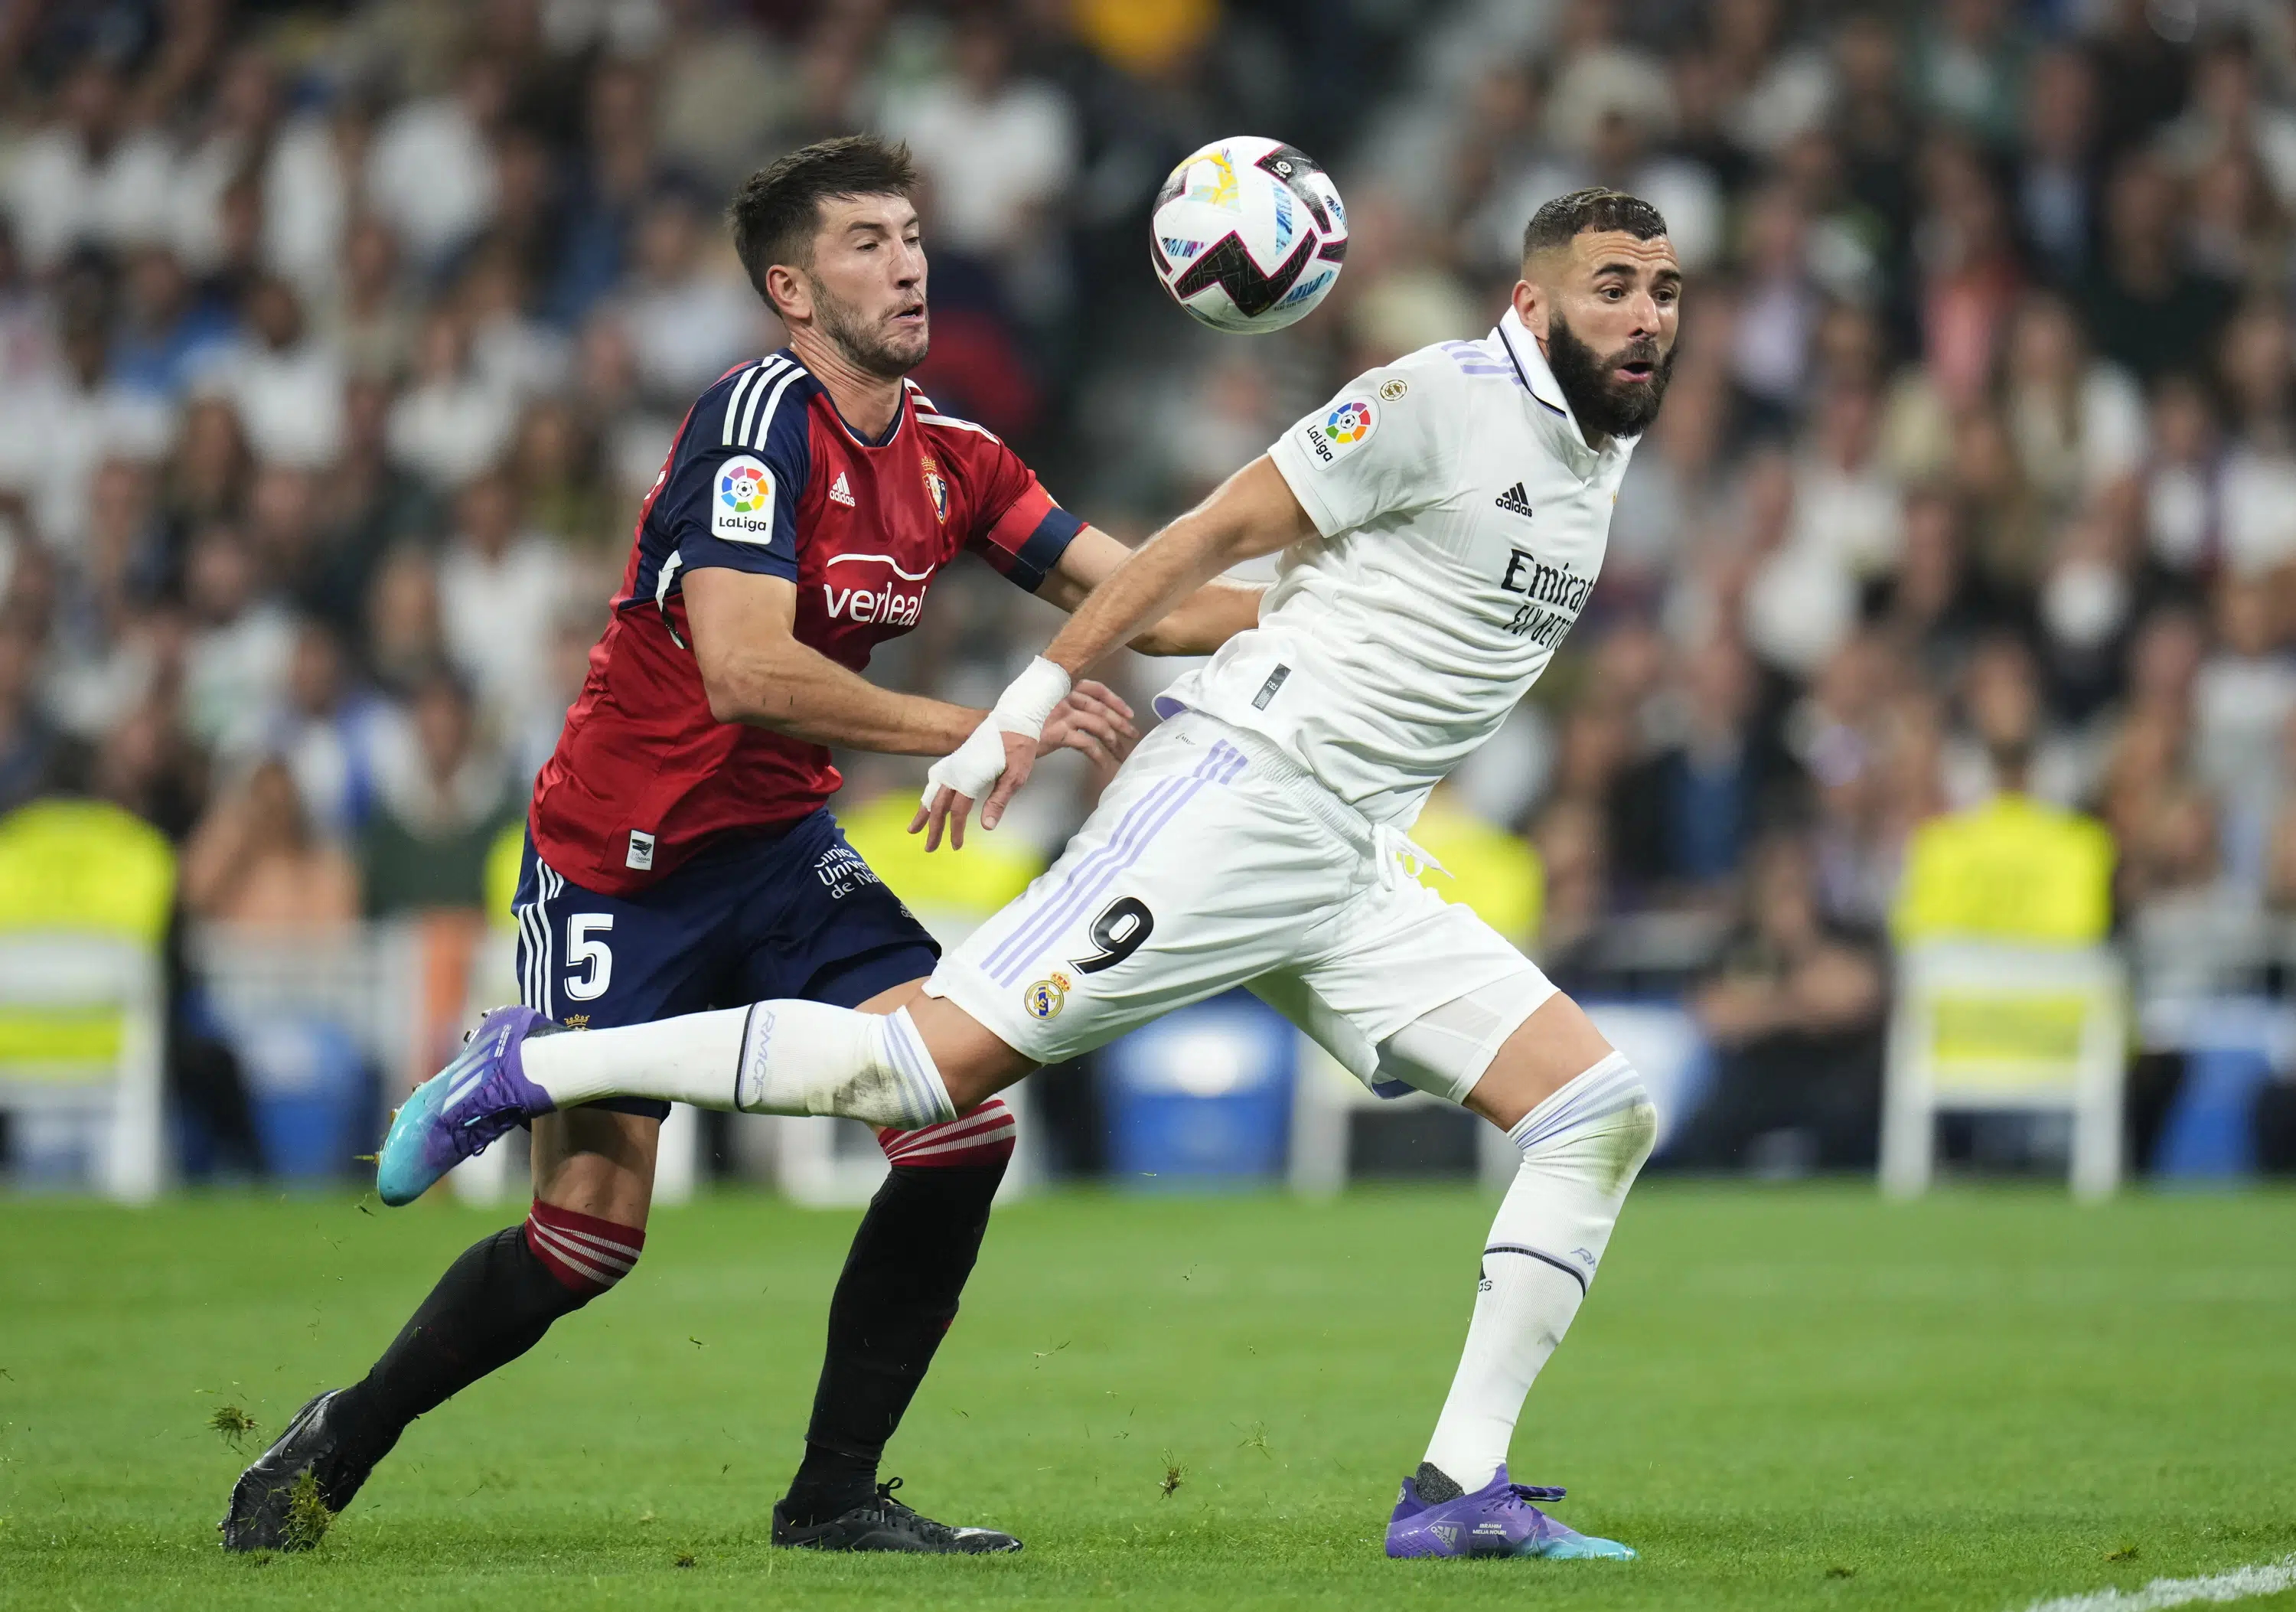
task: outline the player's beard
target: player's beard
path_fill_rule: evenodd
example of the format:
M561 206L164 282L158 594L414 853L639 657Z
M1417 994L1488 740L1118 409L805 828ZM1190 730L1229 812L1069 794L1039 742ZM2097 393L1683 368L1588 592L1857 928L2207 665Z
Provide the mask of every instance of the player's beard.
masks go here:
M1550 367L1578 424L1588 436L1638 437L1657 416L1671 373L1675 352L1660 355L1655 340L1632 341L1614 354L1603 357L1575 335L1558 309L1550 313L1546 356ZM1612 378L1615 369L1636 360L1653 366L1648 381L1621 383Z
M817 279L809 283L817 328L857 369L884 380L898 379L922 363L929 349L929 329L919 331L912 341L893 336L865 318L856 308L839 300Z

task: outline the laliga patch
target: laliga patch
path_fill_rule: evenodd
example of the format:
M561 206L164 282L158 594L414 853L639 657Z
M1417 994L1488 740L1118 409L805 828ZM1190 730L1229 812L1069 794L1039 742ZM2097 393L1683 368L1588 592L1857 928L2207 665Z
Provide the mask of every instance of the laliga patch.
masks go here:
M1311 420L1300 430L1313 463L1320 468L1329 468L1360 447L1375 432L1378 417L1376 406L1369 398L1350 398L1337 404L1319 424Z
M773 539L775 486L770 471L757 457L742 455L727 458L718 468L711 512L711 535L723 539L760 545L769 544Z

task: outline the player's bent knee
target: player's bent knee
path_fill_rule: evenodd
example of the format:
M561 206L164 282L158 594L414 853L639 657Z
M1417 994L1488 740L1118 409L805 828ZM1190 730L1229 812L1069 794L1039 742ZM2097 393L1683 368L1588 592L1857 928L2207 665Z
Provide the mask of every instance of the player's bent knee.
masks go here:
M875 1134L890 1163L898 1168L993 1168L1001 1172L1009 1163L1017 1141L1017 1117L1002 1098L992 1098L957 1117L912 1131L881 1127Z
M642 1254L645 1234L642 1228L565 1209L536 1198L522 1230L529 1249L570 1295L575 1308L608 1291L629 1273Z
M1638 1070L1624 1054L1613 1051L1573 1078L1510 1127L1509 1137L1523 1153L1525 1166L1573 1174L1606 1197L1624 1194L1651 1155L1657 1137L1657 1113Z

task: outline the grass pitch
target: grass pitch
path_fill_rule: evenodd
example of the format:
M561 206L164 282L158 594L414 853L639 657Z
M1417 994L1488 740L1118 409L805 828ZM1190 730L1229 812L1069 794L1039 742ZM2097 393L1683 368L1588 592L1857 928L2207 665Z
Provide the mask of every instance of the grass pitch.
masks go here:
M824 1559L767 1547L767 1510L793 1466L818 1361L824 1308L854 1218L732 1196L657 1216L644 1262L624 1288L559 1327L530 1356L423 1419L311 1556L226 1559L213 1531L234 1474L312 1391L357 1376L450 1257L508 1213L363 1209L347 1199L195 1198L139 1213L65 1200L0 1200L0 1607L753 1608L1129 1604L1157 1608L1298 1606L2013 1609L2038 1598L2217 1571L2296 1551L2296 1196L2136 1197L2086 1211L2049 1192L1963 1191L1894 1207L1857 1188L1756 1190L1658 1185L1631 1200L1593 1298L1534 1395L1514 1449L1518 1478L1571 1486L1565 1518L1639 1546L1637 1563L1388 1563L1379 1545L1397 1479L1416 1461L1464 1335L1490 1199L1468 1190L1362 1192L1335 1203L1055 1196L1000 1212L963 1315L887 1463L931 1513L1013 1527L1029 1543L1017 1559ZM232 1410L258 1424L231 1448Z

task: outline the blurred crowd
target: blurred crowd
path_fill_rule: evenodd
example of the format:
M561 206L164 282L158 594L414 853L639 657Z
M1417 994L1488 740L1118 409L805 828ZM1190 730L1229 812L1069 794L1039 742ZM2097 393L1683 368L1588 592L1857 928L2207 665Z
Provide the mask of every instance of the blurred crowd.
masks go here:
M687 403L726 366L781 340L731 259L718 210L741 176L808 137L868 127L908 138L927 178L937 398L1013 440L1071 508L1131 539L1186 506L1360 368L1495 322L1528 213L1551 193L1606 182L1657 202L1690 278L1684 341L1665 407L1620 496L1602 583L1555 670L1443 803L1535 846L1545 885L1537 948L1567 984L1686 992L1718 1045L1796 1068L1878 1069L1888 919L1912 830L2002 785L2096 814L2115 838L2118 920L2207 985L2279 967L2276 923L2296 887L2296 7L2271 0L1943 0L1866 6L1767 0L1012 0L1004 4L784 0L12 0L0 29L0 810L59 790L127 804L183 845L183 904L196 918L319 924L476 900L485 845L521 812L618 580L636 510ZM1325 308L1283 335L1247 341L1201 333L1159 299L1143 251L1147 202L1168 165L1207 137L1280 134L1324 160L1351 202L1352 256ZM918 635L880 660L887 680L985 703L1043 622L987 573L946 580ZM1872 1153L1864 1097L1817 1130L1829 1162ZM1037 825L1056 841L1082 794Z
M1312 45L1290 39L1304 12L1224 14L1217 4L939 6L754 0L17 0L0 7L0 813L45 794L85 794L129 807L181 844L184 910L195 920L323 925L478 900L486 846L521 812L618 583L637 510L691 399L728 366L783 339L734 262L718 215L741 177L807 139L871 126L910 138L929 178L936 342L924 378L944 402L1007 432L1053 473L1092 457L1065 407L1115 361L1113 333L1141 332L1138 227L1157 179L1203 130L1315 103L1314 128L1344 126L1343 106L1308 93L1362 82L1405 14ZM976 576L943 588L925 632L885 675L986 700L1020 643L1015 599ZM1153 518L1165 489L1152 485L1132 525Z

